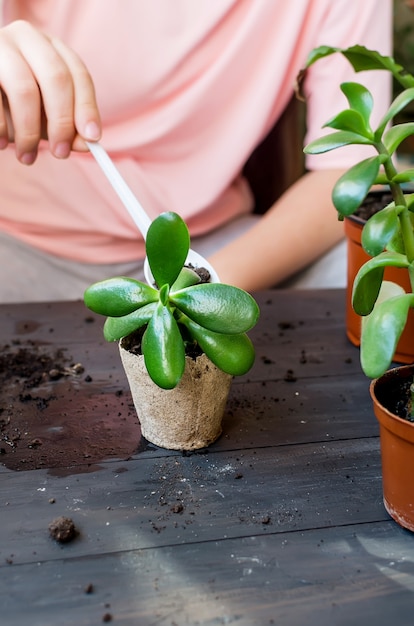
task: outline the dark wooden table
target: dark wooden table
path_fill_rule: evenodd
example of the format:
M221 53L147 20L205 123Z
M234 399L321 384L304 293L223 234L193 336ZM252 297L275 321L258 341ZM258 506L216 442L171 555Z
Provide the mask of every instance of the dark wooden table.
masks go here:
M103 320L88 313L81 302L1 306L2 390L0 409L1 443L0 624L33 626L96 625L107 622L123 625L217 625L221 624L303 626L412 624L414 603L414 536L392 522L383 508L378 430L368 393L368 381L360 371L358 350L347 342L344 332L344 293L340 290L292 292L270 291L256 295L262 310L260 324L250 333L257 349L257 362L249 374L233 381L222 437L207 450L189 455L162 450L140 439L139 428L115 344L104 343L101 333ZM49 523L60 515L73 519L79 535L67 544L58 543L49 535ZM19 354L38 366L31 371L18 370Z

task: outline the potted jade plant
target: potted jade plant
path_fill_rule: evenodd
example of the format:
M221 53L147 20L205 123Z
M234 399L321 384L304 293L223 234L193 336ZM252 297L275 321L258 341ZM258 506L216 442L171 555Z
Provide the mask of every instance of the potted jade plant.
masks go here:
M380 425L384 504L391 516L403 526L414 531L414 486L411 478L414 471L414 391L413 378L414 368L410 365L390 369L400 337L406 325L409 312L414 306L414 194L404 194L403 185L414 181L414 169L397 170L394 160L395 152L403 140L414 134L414 121L390 126L392 119L414 100L414 78L391 58L357 45L346 49L323 47L313 50L308 59L306 67L333 53L342 53L352 65L356 72L363 70L388 70L404 89L396 97L376 128L371 128L372 94L359 82L348 82L340 85L349 106L324 125L335 130L305 146L305 153L316 154L352 144L364 144L373 147L376 153L353 166L339 179L333 189L332 198L340 219L354 214L374 184L388 185L392 198L390 203L367 220L362 232L362 245L369 258L359 270L352 286L352 305L357 314L362 317L360 358L363 372L373 380L370 387L375 412ZM398 268L407 272L409 278L407 291L397 284L384 280L385 268Z
M255 354L253 345L246 333L256 324L260 310L253 296L238 288L217 282L210 282L204 268L185 266L190 244L189 232L185 222L174 212L165 212L150 224L146 239L146 253L154 281L154 286L126 277L115 277L95 283L85 290L84 299L86 306L93 311L107 317L103 329L105 340L119 342L120 353L141 427L142 436L156 445L170 449L190 450L206 447L221 434L221 424L232 377L246 373L253 365Z
M392 195L387 187L372 189L355 213L344 217L344 230L346 242L347 258L346 310L345 314L346 334L349 340L356 346L360 346L362 319L355 311L352 305L352 289L356 275L361 267L369 260L370 256L362 246L362 232L366 222L373 214L386 207L392 200ZM406 325L397 344L394 359L397 363L411 363L414 359L414 311L410 310ZM384 280L393 282L400 286L405 291L410 291L410 279L407 269L389 266L384 269Z

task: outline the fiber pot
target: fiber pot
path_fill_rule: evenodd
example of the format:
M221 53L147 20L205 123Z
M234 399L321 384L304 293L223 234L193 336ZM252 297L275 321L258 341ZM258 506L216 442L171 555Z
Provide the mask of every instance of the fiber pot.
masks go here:
M160 389L150 378L145 367L143 356L134 354L125 349L122 339L119 345L121 358L129 384L134 404L141 426L142 436L156 445L167 449L180 450L194 450L206 447L215 441L222 433L222 420L230 388L232 376L221 371L203 354L195 359L187 356L184 374L179 384L171 390Z
M346 302L346 333L349 340L356 346L360 346L361 328L362 319L354 310L352 306L352 290L355 277L361 266L371 258L363 249L361 243L361 235L365 220L353 215L345 218L344 227L347 243L347 279ZM395 362L411 364L414 360L414 311L410 308L407 324L398 343L394 358ZM408 271L404 268L386 267L384 274L384 279L398 284L407 292L411 291Z
M385 374L371 383L370 392L373 403L375 414L380 426L380 436L384 506L392 518L400 525L410 531L414 531L414 423L402 418L407 402L410 384L413 379L414 365L405 365L390 370Z

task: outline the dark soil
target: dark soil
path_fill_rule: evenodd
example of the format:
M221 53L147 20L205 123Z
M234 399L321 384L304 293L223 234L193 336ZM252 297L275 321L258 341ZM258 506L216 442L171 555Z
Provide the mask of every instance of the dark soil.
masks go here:
M107 390L102 384L94 384L93 377L86 371L85 367L64 350L27 341L0 346L0 463L13 470L38 469L44 467L53 468L53 473L59 473L59 468L63 468L81 466L83 472L87 466L90 470L98 469L100 461L110 458L126 459L134 453L140 441L140 430L137 416L129 400L123 398L123 390L108 382Z
M367 196L361 205L351 217L353 217L365 222L373 215L381 210L393 201L392 194L387 190L372 190ZM406 188L403 193L413 193L414 189L410 188Z
M201 283L206 283L210 282L211 275L207 269L203 267L194 267L191 263L187 266L190 268L200 277Z
M413 376L412 372L402 369L397 380L391 373L384 376L382 385L376 385L375 390L378 401L393 414L403 419L414 422L414 417L411 416L411 408L410 387L413 381Z
M393 201L391 193L387 191L374 191L369 193L362 204L359 208L354 214L354 216L364 221L366 221L373 215L384 208L386 206Z
M128 336L122 339L122 347L133 354L142 355L141 345L142 337L144 333L144 329L141 328L136 331ZM201 350L197 343L189 339L185 346L186 351L186 355L190 357L194 360L202 354ZM181 328L182 332L185 332L182 326Z

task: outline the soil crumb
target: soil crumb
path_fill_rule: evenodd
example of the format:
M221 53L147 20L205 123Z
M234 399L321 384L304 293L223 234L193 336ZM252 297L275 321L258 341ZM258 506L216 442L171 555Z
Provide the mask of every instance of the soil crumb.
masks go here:
M71 541L76 537L78 533L76 529L75 525L72 519L62 516L52 521L49 526L49 533L52 538L56 541L60 543L67 543Z

